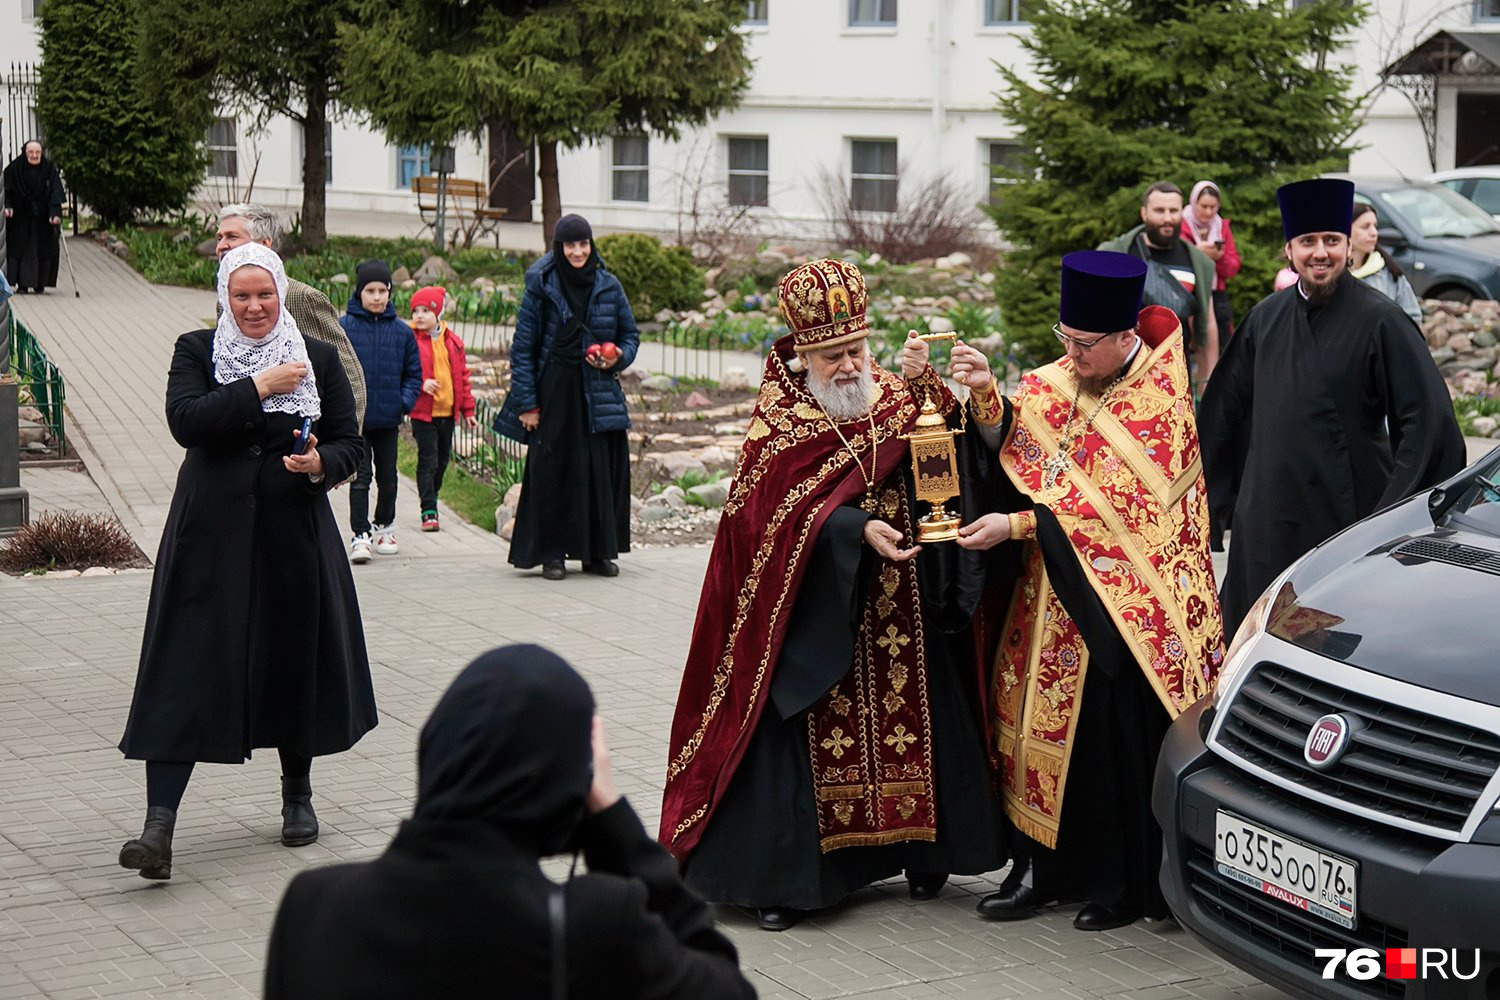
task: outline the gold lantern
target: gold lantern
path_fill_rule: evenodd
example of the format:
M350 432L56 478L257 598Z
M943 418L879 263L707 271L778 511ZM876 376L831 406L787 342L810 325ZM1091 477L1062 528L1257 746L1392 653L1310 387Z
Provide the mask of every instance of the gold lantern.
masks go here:
M909 441L916 497L931 504L931 510L918 521L916 542L921 543L952 541L958 538L960 514L946 510L945 502L960 496L960 488L955 437L965 431L951 429L930 396L924 403L911 433L903 436L903 440ZM922 335L922 340L955 339L954 333Z

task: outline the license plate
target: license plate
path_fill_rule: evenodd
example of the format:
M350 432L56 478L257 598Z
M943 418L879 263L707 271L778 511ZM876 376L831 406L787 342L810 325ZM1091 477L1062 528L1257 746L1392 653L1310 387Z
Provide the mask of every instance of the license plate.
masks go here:
M1357 920L1357 863L1220 810L1216 814L1215 861L1219 873L1301 910L1352 930Z

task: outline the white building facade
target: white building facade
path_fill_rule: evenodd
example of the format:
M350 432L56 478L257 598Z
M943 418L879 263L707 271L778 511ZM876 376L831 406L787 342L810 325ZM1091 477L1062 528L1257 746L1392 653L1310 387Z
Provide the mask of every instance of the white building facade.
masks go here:
M845 187L857 208L888 209L898 174L906 185L942 176L978 203L990 195L992 165L1010 162L1019 150L1013 126L994 110L994 92L1003 82L994 64L1025 69L1026 0L747 0L745 29L756 68L742 106L676 141L624 135L560 154L559 173L564 210L582 212L602 230L643 230L672 236L684 230L692 202L743 207L747 221L768 238L820 234L826 227L826 178ZM1491 101L1500 116L1500 69L1482 59L1464 74L1433 78L1434 163L1429 163L1427 136L1413 101L1389 86L1367 103L1350 170L1359 174L1421 176L1475 155L1474 129L1486 127ZM280 118L257 131L247 117L225 117L211 131L212 160L200 200L218 204L246 197L294 208L301 203L301 126ZM331 123L328 206L346 212L417 213L410 178L430 172L425 150L397 147L354 119ZM1439 29L1500 33L1500 0L1379 0L1345 56L1357 69L1349 84L1362 94L1377 90L1382 72ZM35 13L46 0L0 0L0 74L39 60ZM492 200L517 221L541 218L532 163L522 160L509 173L507 192L496 183ZM512 154L494 137L458 145L455 176L492 183ZM11 157L28 125L18 113L12 85L1 153ZM1500 162L1499 146L1486 162Z

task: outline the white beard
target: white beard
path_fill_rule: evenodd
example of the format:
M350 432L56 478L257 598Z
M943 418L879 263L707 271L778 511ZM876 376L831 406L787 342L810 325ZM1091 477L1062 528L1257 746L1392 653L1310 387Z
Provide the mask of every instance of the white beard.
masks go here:
M861 419L867 415L874 390L874 382L872 370L867 366L858 375L856 380L842 385L837 384L831 379L823 379L809 370L807 377L808 389L832 421L840 423Z

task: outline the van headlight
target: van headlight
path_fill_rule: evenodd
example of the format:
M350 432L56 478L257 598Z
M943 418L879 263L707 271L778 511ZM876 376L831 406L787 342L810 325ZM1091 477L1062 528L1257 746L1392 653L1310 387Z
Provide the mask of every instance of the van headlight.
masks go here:
M1216 679L1211 704L1217 708L1221 692L1228 690L1234 678L1249 658L1247 650L1267 629L1278 596L1295 570L1308 555L1304 554L1285 570L1272 582L1252 605L1236 632L1227 650L1223 665Z

